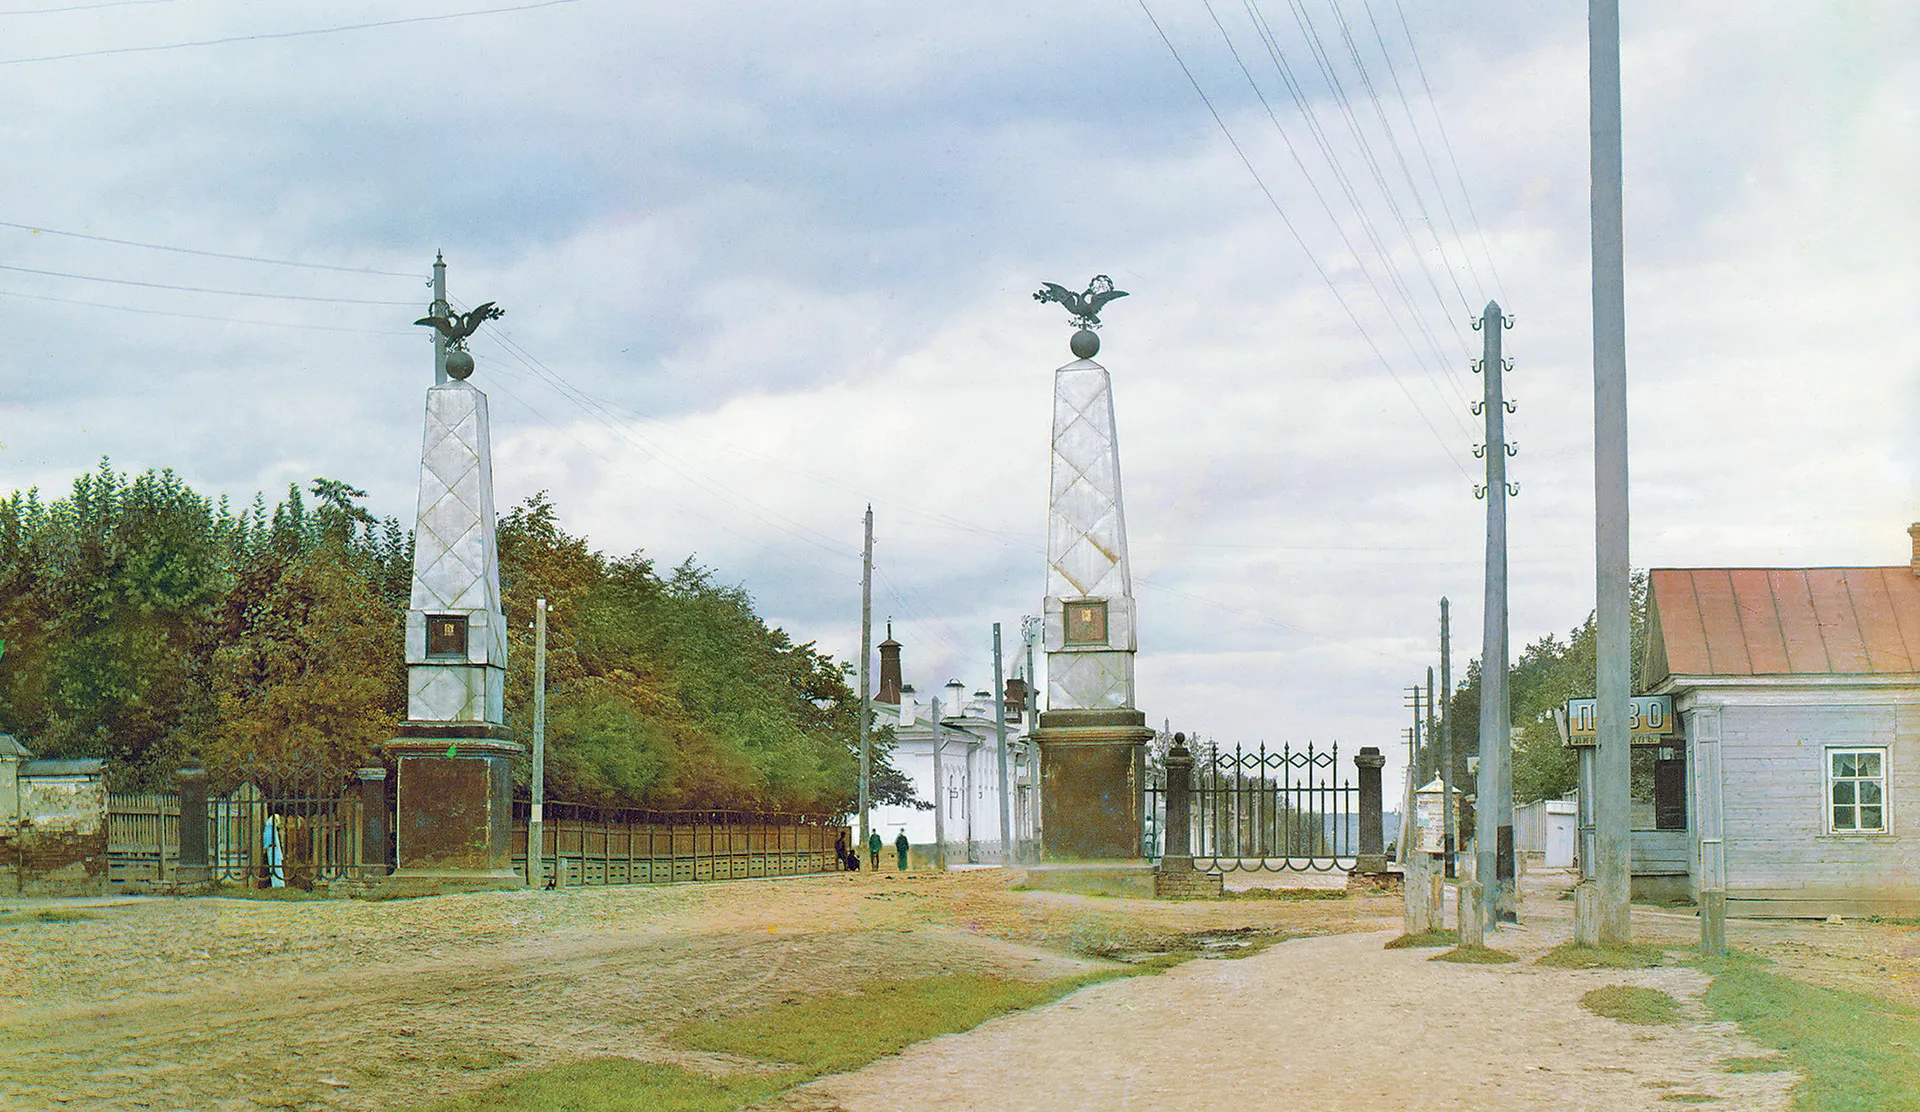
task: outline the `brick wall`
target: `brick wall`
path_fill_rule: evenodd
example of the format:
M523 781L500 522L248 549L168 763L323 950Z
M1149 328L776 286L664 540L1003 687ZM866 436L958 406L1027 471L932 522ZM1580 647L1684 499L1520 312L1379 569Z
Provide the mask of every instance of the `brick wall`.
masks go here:
M29 762L17 774L17 801L10 815L0 816L0 893L47 896L101 895L107 892L107 792L101 776L90 773L35 775Z
M1220 873L1206 873L1191 869L1177 871L1156 871L1154 878L1154 894L1156 899L1221 899L1223 890L1223 879Z

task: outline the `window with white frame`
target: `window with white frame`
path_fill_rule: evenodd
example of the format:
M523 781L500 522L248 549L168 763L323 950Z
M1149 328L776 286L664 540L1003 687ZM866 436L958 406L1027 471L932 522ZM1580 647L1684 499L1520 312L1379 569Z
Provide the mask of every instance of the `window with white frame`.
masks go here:
M1887 749L1881 748L1828 748L1826 790L1828 809L1828 830L1832 833L1885 833L1887 829L1885 798Z

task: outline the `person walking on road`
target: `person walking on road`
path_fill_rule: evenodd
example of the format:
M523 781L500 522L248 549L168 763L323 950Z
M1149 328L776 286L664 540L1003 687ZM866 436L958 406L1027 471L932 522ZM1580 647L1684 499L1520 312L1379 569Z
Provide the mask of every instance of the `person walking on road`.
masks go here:
M879 866L879 858L883 845L882 839L878 831L874 830L870 834L868 841L871 868L877 870Z
M903 829L897 836L895 840L895 847L898 859L898 867L901 872L907 871L908 867L909 841Z

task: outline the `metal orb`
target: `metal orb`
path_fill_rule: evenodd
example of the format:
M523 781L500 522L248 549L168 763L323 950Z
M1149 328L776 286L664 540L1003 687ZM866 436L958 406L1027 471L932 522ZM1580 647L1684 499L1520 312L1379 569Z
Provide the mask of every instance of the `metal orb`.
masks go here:
M471 354L463 350L457 349L446 352L445 369L449 377L456 380L466 380L475 370L475 363Z
M1070 340L1070 349L1073 355L1080 359L1090 359L1098 353L1100 345L1099 337L1095 332L1083 328L1075 333Z

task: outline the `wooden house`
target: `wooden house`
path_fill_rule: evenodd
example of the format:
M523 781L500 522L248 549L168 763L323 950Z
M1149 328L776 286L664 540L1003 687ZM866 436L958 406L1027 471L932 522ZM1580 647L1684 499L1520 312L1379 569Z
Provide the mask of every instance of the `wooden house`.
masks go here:
M1643 687L1649 694L1670 694L1683 726L1688 787L1687 832L1689 892L1724 890L1729 914L1746 916L1909 915L1920 913L1920 525L1915 525L1911 566L1875 567L1654 569L1650 575L1649 624Z

